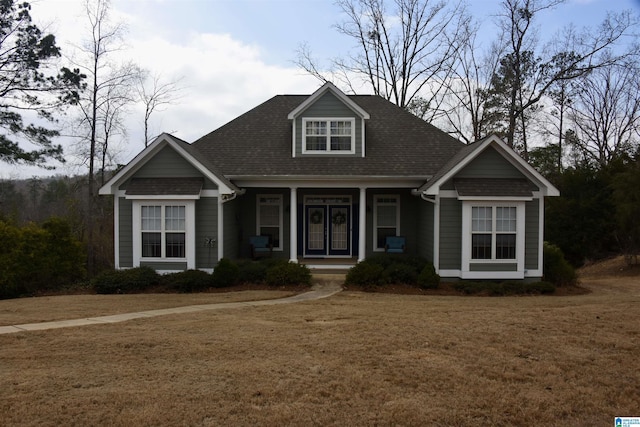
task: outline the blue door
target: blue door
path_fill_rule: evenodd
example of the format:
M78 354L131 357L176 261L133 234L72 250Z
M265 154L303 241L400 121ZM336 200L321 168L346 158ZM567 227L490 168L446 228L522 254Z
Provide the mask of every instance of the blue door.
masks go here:
M305 255L316 256L350 256L351 244L351 208L347 205L307 205L305 208Z

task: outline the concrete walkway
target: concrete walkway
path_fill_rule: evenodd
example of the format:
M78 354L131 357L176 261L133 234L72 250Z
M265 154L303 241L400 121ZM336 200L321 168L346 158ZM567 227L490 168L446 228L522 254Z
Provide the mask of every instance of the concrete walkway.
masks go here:
M56 321L4 326L0 326L0 334L4 334L28 331L36 331L89 325L117 323L142 318L148 318L172 314L181 314L212 310L286 304L315 300L329 297L341 291L344 280L344 275L314 275L312 290L304 293L279 299L239 302L205 304L152 310L104 316Z

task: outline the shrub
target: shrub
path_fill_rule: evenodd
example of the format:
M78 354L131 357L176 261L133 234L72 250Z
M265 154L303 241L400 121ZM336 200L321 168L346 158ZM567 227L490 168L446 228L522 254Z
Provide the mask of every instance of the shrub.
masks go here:
M378 286L382 284L384 268L380 264L370 263L366 260L357 264L348 271L346 276L345 283L347 285L351 285L362 286L366 288Z
M552 283L544 281L539 281L541 282L537 282L526 284L525 287L527 293L534 293L545 294L554 293L557 287Z
M84 263L85 257L81 243L73 237L69 224L64 220L53 218L39 226L35 224L29 224L23 227L18 227L0 220L0 239L3 243L0 247L0 298L15 297L25 294L31 294L43 290L54 290L81 280L85 277Z
M239 271L238 282L243 283L264 283L266 279L266 276L269 263L263 261L265 260L257 261L246 260L238 263Z
M436 272L433 264L427 263L423 268L418 276L417 281L419 286L424 289L438 289L440 281L440 276Z
M305 285L311 285L311 273L307 266L302 264L287 262L285 263L278 263L268 269L266 275L266 283L271 286Z
M541 282L527 283L523 281L507 281L503 282L481 281L468 281L464 280L453 285L455 289L466 294L486 294L492 296L517 295L528 294L533 294L554 293L556 286L548 282Z
M561 249L554 245L544 242L544 280L557 286L570 285L576 284L577 280L577 276L575 270L565 258Z
M91 283L98 294L110 294L133 293L145 290L160 283L160 277L154 269L144 266L123 270L108 270L101 273L92 280Z
M187 270L185 271L166 275L162 277L161 282L169 288L178 292L186 293L204 291L213 285L213 280L212 275L200 270Z
M386 283L395 284L416 284L418 275L414 267L408 264L397 262L391 264L385 269L383 273L384 279L383 279Z
M227 287L235 285L238 281L239 277L239 268L237 264L230 260L222 257L218 263L213 272L213 286L218 288L223 287Z

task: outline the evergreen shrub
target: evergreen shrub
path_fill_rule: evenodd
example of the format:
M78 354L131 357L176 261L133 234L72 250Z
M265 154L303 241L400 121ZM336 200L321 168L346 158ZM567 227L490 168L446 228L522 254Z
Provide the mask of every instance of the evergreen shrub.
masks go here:
M149 267L144 266L122 270L106 270L96 276L91 282L95 290L99 294L111 294L134 293L143 291L160 284L160 277L155 270Z
M266 273L266 283L271 286L310 285L311 283L311 273L306 265L289 262L281 262L269 267Z
M239 268L237 264L230 260L226 258L221 258L218 263L214 269L212 276L213 276L213 286L218 288L225 287L229 287L237 284L240 276Z

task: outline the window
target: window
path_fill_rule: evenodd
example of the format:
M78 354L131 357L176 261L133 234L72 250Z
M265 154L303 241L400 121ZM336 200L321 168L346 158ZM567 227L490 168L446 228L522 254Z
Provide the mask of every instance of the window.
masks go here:
M471 260L516 260L517 208L513 206L473 206L471 209Z
M386 237L391 236L397 236L400 234L399 225L399 196L380 195L375 197L374 202L374 248L378 251L384 250L386 242Z
M303 119L303 152L326 153L326 152L345 153L355 153L354 143L355 139L355 119Z
M281 250L282 232L282 195L258 195L258 202L257 227L257 234L263 236L268 236L272 245L274 250L277 249Z
M143 258L185 258L186 238L185 220L186 216L185 211L185 206L178 205L156 206L148 206L144 205L140 207L141 231L141 254Z

